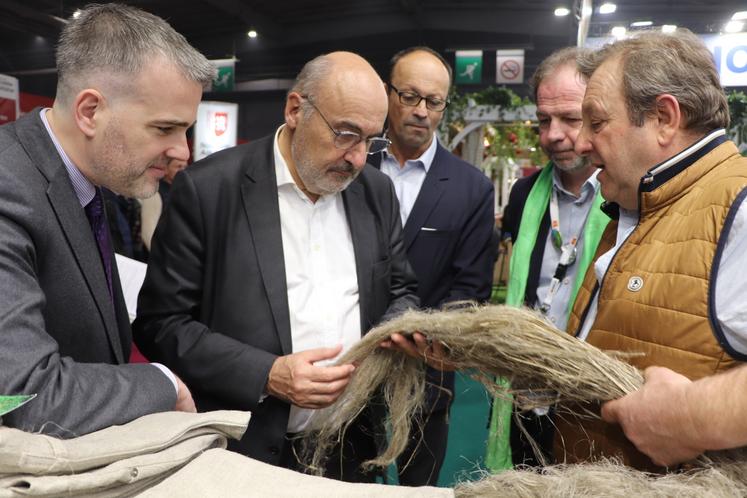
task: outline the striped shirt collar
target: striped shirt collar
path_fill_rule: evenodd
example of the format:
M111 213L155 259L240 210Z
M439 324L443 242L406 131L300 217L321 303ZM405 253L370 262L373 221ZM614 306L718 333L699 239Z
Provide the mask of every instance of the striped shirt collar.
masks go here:
M63 162L81 207L85 207L95 196L95 187L81 172L74 164L62 147L58 139L52 130L46 117L46 113L50 108L43 108L40 112L41 119L55 147Z

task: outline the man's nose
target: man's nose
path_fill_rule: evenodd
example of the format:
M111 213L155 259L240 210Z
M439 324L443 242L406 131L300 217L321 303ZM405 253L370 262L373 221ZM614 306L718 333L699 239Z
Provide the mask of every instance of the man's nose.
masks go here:
M579 132L574 145L574 152L580 156L588 155L591 152L592 148L591 142L589 138L589 131L587 125L583 125Z

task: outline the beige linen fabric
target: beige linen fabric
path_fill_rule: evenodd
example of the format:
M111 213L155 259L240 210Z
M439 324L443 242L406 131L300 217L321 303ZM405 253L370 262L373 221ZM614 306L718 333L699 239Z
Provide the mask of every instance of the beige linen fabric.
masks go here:
M205 450L216 447L225 447L225 437L217 434L207 434L188 439L156 453L142 454L114 462L106 466L77 474L61 475L18 475L0 478L0 497L26 495L37 497L52 496L122 497L133 496L144 489L159 482L189 462Z
M150 251L152 238L158 221L161 215L163 203L160 195L157 191L156 194L149 198L137 200L141 203L141 238L147 250Z
M167 412L149 415L121 426L115 426L77 438L62 440L49 436L0 427L0 496L129 496L163 479L207 449L226 446L226 437L238 439L245 432L250 416L249 412L217 411L197 414Z
M161 483L139 495L143 498L202 498L208 496L227 498L233 497L282 498L380 498L454 498L453 489L429 487L413 488L375 484L349 483L303 474L257 461L222 449L213 449L204 453Z

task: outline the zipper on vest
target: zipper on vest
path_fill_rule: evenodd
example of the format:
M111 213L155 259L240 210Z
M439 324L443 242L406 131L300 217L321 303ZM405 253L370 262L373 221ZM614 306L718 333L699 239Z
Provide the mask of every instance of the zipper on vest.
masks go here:
M592 298L584 309L579 321L579 325L574 333L574 337L578 337L580 333L583 328L588 314L590 309L593 302L594 297L597 296L600 286L599 282L597 280L591 294ZM593 262L591 266L593 272Z
M595 286L597 304L597 316L593 317L596 319L599 313L599 302L601 295L601 288L602 288L607 275L610 269L614 263L624 245L638 228L640 223L640 201L641 193L639 189L639 202L638 219L634 228L625 238L619 246L619 247L611 259L600 282L598 281ZM583 317L579 323L579 326L574 335L576 338L584 327L587 316L595 295L595 294L592 294L592 298L586 308L583 314ZM589 335L592 331L593 324L590 325ZM619 228L619 219L618 221L618 230ZM618 247L616 243L614 247ZM593 262L592 264L592 272L593 270Z

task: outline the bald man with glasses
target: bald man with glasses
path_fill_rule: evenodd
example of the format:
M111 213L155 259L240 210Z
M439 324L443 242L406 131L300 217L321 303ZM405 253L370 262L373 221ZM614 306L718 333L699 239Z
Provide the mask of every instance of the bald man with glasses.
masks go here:
M413 47L397 53L390 62L388 124L387 137L392 143L387 152L375 155L371 162L392 179L400 204L400 215L404 230L404 245L410 263L418 279L418 295L423 307L436 309L459 301L485 302L490 296L497 239L494 235L494 189L487 177L477 168L452 154L439 144L435 132L448 104L447 98L451 80L451 68L439 54L426 47ZM449 411L453 398L454 372L442 372L428 368L428 409L414 425L423 431L415 430L408 448L398 461L400 485L435 485L446 451L449 422Z
M398 202L390 179L366 163L370 154L382 151L390 143L382 136L387 107L385 85L366 61L351 53L339 52L318 57L305 66L287 96L283 125L271 136L211 155L178 175L171 189L170 200L154 236L147 277L140 296L135 331L136 342L147 356L168 365L188 382L199 410L224 409L250 410L253 416L242 440L233 449L261 461L290 468L298 468L291 438L305 428L313 410L328 406L340 396L351 378L354 365L330 365L377 322L418 305L415 281L404 250ZM365 410L346 433L342 457L333 454L326 476L352 481L374 481L375 475L361 471L359 464L375 456L377 448L372 434L381 427L379 415Z

